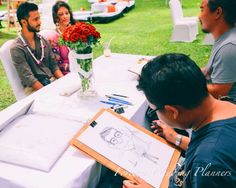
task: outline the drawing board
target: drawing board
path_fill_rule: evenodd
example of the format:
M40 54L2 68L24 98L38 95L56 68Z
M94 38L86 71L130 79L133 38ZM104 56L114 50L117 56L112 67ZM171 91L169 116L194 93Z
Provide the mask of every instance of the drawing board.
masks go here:
M178 150L161 138L140 126L108 109L102 109L92 120L81 129L71 142L71 144L85 152L89 155L93 157L99 162L111 169L115 172L129 179L132 179L134 174L140 177L150 184L150 186L157 187L161 187L168 184L169 178L174 168L180 154Z

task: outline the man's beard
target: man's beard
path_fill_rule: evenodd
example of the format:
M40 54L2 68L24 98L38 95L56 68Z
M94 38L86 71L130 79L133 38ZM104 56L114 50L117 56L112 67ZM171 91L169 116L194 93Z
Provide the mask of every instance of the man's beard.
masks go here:
M203 33L207 33L206 34L210 33L208 30L204 29L202 29Z
M203 28L202 27L202 32L205 33L211 33L209 31ZM203 24L202 23L201 19L200 18L199 21L201 25L201 28Z
M34 26L33 28L27 21L27 27L28 31L36 33L40 31L40 29L37 30ZM39 24L39 26L40 26L40 25Z

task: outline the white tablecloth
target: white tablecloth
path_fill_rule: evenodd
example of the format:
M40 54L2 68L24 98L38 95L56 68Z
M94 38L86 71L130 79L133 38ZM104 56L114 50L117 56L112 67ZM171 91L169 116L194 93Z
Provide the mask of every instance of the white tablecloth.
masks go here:
M79 151L70 146L69 147L48 173L2 162L0 162L0 188L10 187L49 188L75 187L80 188L95 187L99 180L101 167L95 160L83 154ZM65 98L65 100L70 100L85 112L89 112L88 114L84 114L84 116L91 116L103 107L108 107L110 106L99 102L101 99L105 99L105 95L113 93L121 94L129 96L128 100L134 104L125 110L124 116L139 124L145 125L144 113L146 109L145 97L142 93L137 91L136 87L137 83L137 75L136 75L127 71L130 67L135 65L139 59L145 57L136 55L116 54L112 53L110 57L101 56L94 61L95 85L98 95L97 97L92 100L84 101L79 98L76 93L69 97ZM45 87L26 98L12 105L6 109L0 112L0 129L15 118L18 114L22 112L22 106L26 106L39 97L52 97L60 93L71 85L79 81L78 74L74 73L71 73L66 76Z

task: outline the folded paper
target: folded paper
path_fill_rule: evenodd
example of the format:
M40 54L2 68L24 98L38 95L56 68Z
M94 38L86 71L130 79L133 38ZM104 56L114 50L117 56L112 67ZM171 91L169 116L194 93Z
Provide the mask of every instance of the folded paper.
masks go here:
M70 96L79 90L81 87L80 85L73 85L75 86L71 86L67 88L60 92L60 94L61 96L65 96L69 97Z

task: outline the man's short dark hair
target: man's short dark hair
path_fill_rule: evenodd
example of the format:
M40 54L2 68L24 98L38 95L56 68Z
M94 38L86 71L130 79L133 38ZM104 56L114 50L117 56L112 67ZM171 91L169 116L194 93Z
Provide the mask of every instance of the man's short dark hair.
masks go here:
M25 3L20 4L20 5L17 10L17 17L18 21L22 27L21 21L22 19L26 19L27 20L29 16L29 12L33 11L37 11L38 10L38 6L36 4L32 3L25 2Z
M235 25L236 21L236 0L208 0L208 5L211 12L213 12L219 7L221 7L223 11L224 18L227 23L233 26Z
M183 54L165 54L155 58L150 61L143 67L137 88L140 90L144 91L148 101L155 105L160 110L164 108L164 105L178 105L188 109L194 108L198 106L208 94L206 79L199 67L187 56Z

